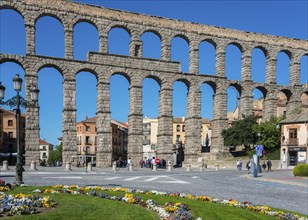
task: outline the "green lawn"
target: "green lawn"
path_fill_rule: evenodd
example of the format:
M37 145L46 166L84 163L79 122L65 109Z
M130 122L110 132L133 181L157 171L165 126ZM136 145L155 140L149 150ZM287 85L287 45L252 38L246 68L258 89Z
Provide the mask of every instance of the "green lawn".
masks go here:
M103 219L118 220L125 219L144 220L142 219L150 220L154 219L158 220L159 218L157 214L143 207L133 204L127 204L123 202L109 200L91 196L82 195L60 194L45 194L37 193L40 195L48 195L55 200L58 204L56 208L47 209L47 211L39 214L23 216L17 216L5 218L0 218L3 219L58 219ZM192 211L192 213L195 218L200 217L204 220L235 219L233 220L258 219L277 219L277 218L265 215L239 208L231 207L224 205L195 200L191 200L184 198L161 196L134 193L145 200L152 199L160 205L162 206L167 202L172 202L174 203L179 202L187 204ZM43 189L48 187L20 187L6 193L13 194L17 193L34 194L32 191L38 188ZM104 191L104 193L111 195L115 195L126 194L123 192L116 192Z

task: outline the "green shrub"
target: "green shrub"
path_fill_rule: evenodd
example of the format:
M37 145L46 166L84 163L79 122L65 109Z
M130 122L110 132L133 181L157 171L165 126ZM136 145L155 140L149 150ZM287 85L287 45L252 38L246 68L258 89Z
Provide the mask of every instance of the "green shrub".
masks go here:
M308 164L298 164L300 165L296 165L293 170L294 177L295 176L307 176L308 178Z

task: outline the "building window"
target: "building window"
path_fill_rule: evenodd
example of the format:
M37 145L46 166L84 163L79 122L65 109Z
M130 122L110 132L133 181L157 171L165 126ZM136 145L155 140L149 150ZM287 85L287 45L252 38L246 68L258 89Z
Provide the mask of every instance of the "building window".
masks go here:
M185 132L185 125L183 125L182 128L182 132Z
M13 120L8 120L8 126L13 126Z
M8 139L11 140L13 139L13 132L8 132Z
M177 125L176 130L178 132L180 132L180 125Z
M86 154L90 154L90 147L86 147Z
M181 138L180 140L180 135L177 135L176 138L176 142L180 142Z
M86 126L86 131L89 132L90 130L90 126Z
M86 144L91 144L90 141L90 137L88 136L86 136Z
M286 117L286 111L283 111L283 116Z

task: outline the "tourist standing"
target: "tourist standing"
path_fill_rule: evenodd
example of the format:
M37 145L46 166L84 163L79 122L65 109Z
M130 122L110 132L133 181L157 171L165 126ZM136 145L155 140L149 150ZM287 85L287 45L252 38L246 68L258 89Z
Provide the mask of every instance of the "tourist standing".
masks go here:
M271 166L272 168L272 163L270 159L269 158L267 162L268 172L271 171L272 173Z
M131 160L130 156L127 161L128 172L130 170Z

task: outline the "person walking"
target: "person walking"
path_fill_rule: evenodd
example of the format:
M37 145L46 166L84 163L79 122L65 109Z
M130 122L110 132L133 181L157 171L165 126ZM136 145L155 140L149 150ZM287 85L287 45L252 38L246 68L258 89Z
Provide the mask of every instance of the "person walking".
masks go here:
M265 173L266 169L266 166L267 168L265 161L264 161L262 165L262 167Z
M272 173L271 166L272 168L272 163L270 159L269 158L267 162L268 172L271 171Z

